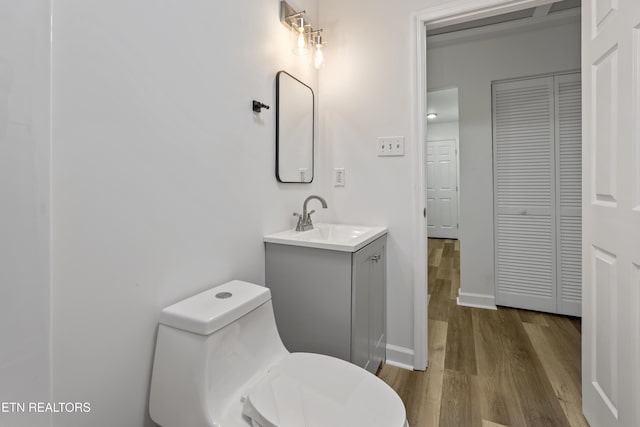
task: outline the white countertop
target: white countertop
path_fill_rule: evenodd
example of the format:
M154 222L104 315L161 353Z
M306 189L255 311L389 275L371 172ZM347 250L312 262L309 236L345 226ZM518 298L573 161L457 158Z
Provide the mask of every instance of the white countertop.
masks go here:
M320 223L314 225L314 229L301 232L293 230L287 230L270 235L264 236L263 242L306 247L332 250L348 252L355 252L388 232L386 227L375 227L339 224L330 224Z

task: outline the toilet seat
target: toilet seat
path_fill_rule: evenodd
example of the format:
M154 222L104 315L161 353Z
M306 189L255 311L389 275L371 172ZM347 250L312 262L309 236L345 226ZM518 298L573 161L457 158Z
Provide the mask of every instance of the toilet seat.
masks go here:
M251 419L254 426L269 427L351 427L358 426L379 427L401 427L405 425L406 417L404 405L397 394L387 384L367 371L342 360L328 356L306 353L292 353L270 369L266 375L255 384L247 394L242 413Z

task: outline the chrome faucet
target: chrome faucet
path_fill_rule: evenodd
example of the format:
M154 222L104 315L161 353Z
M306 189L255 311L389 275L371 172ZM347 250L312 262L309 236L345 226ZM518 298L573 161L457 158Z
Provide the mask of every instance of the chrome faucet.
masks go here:
M322 204L322 208L328 208L326 201L322 197L315 195L311 195L304 200L303 206L303 210L302 214L294 213L293 215L298 217L298 222L296 227L296 231L305 231L313 229L313 224L311 218L311 214L315 213L315 210L307 211L307 205L310 200L314 199L318 200Z

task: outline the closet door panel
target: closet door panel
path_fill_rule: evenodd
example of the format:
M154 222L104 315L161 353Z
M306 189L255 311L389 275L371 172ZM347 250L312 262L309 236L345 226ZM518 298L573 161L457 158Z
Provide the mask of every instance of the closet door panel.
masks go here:
M553 232L554 226L552 216L546 215L499 214L497 221L498 228L497 243L498 298L497 303L501 305L544 311L552 311L555 307L553 244Z
M512 82L497 83L493 85L494 177L496 285L496 304L543 311L555 312L557 299L556 280L556 179L555 175L554 82L553 76Z
M577 316L581 316L581 290L582 286L581 257L581 246L582 160L581 75L577 73L555 77L556 149L556 167L558 171L557 187L558 221L557 225L559 261L558 270L558 313Z

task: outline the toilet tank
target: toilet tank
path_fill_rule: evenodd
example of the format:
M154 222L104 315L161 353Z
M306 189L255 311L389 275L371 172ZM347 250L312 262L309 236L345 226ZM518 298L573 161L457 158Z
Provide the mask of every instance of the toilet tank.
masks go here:
M236 280L205 291L163 309L160 315L157 341L152 375L149 408L151 418L157 423L164 427L217 426L223 427L248 425L241 417L241 402L243 394L272 366L288 354L282 343L275 324L269 288Z

